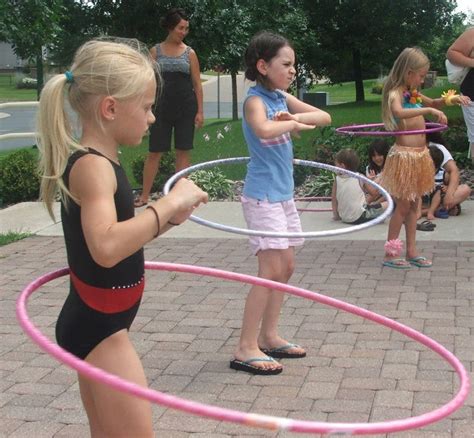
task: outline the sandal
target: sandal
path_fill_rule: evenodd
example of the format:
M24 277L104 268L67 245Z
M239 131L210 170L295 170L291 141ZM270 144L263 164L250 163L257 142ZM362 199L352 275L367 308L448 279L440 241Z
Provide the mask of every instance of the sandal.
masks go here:
M434 231L434 229L436 226L437 225L428 220L426 220L422 222L417 224L416 229L420 231Z
M134 206L135 208L139 208L144 206L148 204L149 203L144 201L140 198L136 198L134 201Z
M414 266L421 268L428 268L432 267L432 261L423 256L415 256L417 257L409 258L408 257L407 262Z
M389 260L384 260L382 264L383 266L388 267L395 269L410 269L411 265L412 264L408 261L400 258L397 258Z
M459 216L461 213L461 205L459 204L457 204L452 207L452 208L448 210L448 214L451 216Z

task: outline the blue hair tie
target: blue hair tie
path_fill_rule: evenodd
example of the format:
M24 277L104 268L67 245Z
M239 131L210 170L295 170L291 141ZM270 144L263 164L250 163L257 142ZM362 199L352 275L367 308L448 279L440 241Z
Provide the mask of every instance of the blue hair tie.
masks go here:
M66 76L67 83L72 83L74 82L73 73L71 71L67 71L63 74Z

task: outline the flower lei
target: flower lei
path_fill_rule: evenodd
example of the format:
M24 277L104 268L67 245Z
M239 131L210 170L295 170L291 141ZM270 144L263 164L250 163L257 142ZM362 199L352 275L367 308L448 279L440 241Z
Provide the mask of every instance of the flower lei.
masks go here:
M411 90L407 90L403 92L403 96L405 103L414 105L419 104L423 103L422 102L421 94L416 90L418 89L415 89Z

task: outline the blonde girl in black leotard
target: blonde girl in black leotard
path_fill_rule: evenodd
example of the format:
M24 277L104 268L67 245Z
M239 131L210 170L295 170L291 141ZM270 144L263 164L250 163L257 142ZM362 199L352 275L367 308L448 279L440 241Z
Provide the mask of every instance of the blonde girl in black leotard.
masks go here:
M152 204L145 211L134 217L133 194L118 159L119 144L138 145L154 118L151 109L155 101L156 83L152 59L127 44L102 41L90 41L77 51L71 71L53 77L45 86L40 99L38 135L41 157L42 178L41 195L51 215L53 202L58 191L62 200L61 212L71 281L69 294L61 312L56 328L58 343L67 350L96 366L142 386L147 386L142 364L127 334L138 309L144 288L143 245L188 218L194 207L207 200L207 195L190 181L182 178L167 196ZM148 402L118 392L78 375L82 400L89 420L91 436L153 437L151 408ZM65 98L81 120L82 135L79 141L73 138L65 107Z

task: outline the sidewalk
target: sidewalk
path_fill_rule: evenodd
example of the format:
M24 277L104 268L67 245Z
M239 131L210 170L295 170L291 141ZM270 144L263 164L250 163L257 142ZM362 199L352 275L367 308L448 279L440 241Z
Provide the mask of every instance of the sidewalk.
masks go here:
M35 233L40 236L62 236L62 227L60 222L54 223L41 203L35 202L25 202L0 210L0 234L10 231ZM417 240L422 241L455 241L474 242L474 201L466 201L462 206L462 214L458 217L452 217L446 220L436 219L436 229L432 232L417 231ZM242 228L246 227L239 202L211 202L201 207L195 212L199 217L225 225ZM228 233L202 226L188 220L186 223L169 231L165 237L186 238L212 238L247 239L242 235ZM330 230L348 226L332 220L332 215L330 211L323 212L301 212L301 218L304 232ZM318 238L318 240L339 240L343 239L360 240L386 240L388 221L368 229L345 235L330 237ZM298 202L299 208L312 209L327 209L331 207L329 202ZM54 208L56 219L60 220L59 203Z
M280 326L282 335L308 348L308 357L298 360L282 360L284 372L277 376L255 376L230 370L228 364L239 336L247 285L202 276L148 271L144 299L131 333L151 387L161 391L198 401L245 411L309 420L335 422L377 422L419 415L440 407L452 398L458 387L458 378L446 362L423 346L395 332L350 314L289 295L283 309ZM396 271L380 266L387 224L381 224L362 232L333 238L308 240L297 252L296 267L291 284L346 301L394 319L420 331L441 343L458 357L472 376L474 361L474 293L473 280L474 242L472 226L474 203L468 201L461 217L437 221L437 232L418 232L421 250L435 262L433 268ZM0 224L19 230L30 230L38 234L0 248L0 437L76 438L89 436L87 422L80 400L75 373L43 353L21 330L15 318L15 302L21 290L34 279L47 272L65 266L65 252L59 224L54 225L38 203L24 203L0 211ZM146 260L191 264L256 275L256 258L250 255L245 237L221 233L189 222L145 246ZM153 410L156 436L169 438L280 437L305 436L282 432L277 433L210 420L155 406ZM33 322L52 340L56 318L67 292L67 278L62 278L44 286L30 298L28 310ZM470 438L474 429L474 397L472 393L466 404L447 419L415 431L389 435L418 438ZM202 216L231 225L241 225L240 205L231 203L212 203L196 211ZM331 222L328 213L302 213L305 231L341 226Z

